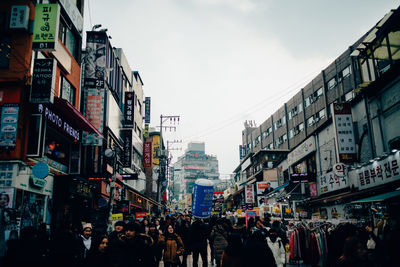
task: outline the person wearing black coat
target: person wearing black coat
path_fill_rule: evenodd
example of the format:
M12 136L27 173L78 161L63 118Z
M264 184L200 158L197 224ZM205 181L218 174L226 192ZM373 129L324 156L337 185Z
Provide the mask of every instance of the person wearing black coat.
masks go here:
M94 252L95 248L93 245L92 232L92 226L90 223L86 223L82 228L83 228L82 233L78 238L76 241L76 250L75 257L79 266L85 266L89 255Z
M160 239L161 233L157 230L155 225L153 224L149 224L149 236L153 239L153 243L151 247L152 255L155 258L153 267L158 267L162 257L162 246L160 243Z
M111 264L113 264L109 249L109 239L106 235L102 235L99 237L95 239L93 245L94 249L92 253L88 255L87 265L84 266L91 267L107 267L114 266Z
M256 231L250 235L247 242L244 247L243 251L243 255L246 255L246 266L259 267L276 267L275 259L272 252L269 247L265 239L265 237L262 231Z
M186 267L187 265L187 258L191 253L191 219L189 215L185 215L184 219L181 222L179 226L176 231L176 232L181 238L185 248L185 250L183 254L181 265L182 267Z
M202 259L203 265L201 266L206 267L208 266L207 249L207 244L208 230L206 224L200 219L198 219L192 224L191 229L191 246L193 254L193 267L197 267L198 265L199 254L200 254Z

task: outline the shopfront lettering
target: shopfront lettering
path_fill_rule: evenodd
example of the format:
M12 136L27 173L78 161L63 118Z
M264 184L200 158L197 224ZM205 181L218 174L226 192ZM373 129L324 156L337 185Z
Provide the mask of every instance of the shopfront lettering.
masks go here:
M62 119L59 115L55 113L47 107L43 107L43 105L39 103L38 108L39 113L43 114L46 120L50 122L61 130L68 135L79 141L80 137L80 131L74 128L68 123Z

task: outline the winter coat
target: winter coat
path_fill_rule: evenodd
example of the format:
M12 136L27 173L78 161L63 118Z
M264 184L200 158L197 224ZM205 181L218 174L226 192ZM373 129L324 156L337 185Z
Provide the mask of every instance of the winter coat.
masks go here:
M184 251L184 245L180 237L176 233L170 234L168 233L164 236L160 236L160 243L163 244L163 261L169 263L179 264L180 263L179 256L183 255Z
M217 225L215 226L214 226L211 233L210 238L212 240L214 253L216 260L220 261L222 257L222 254L225 249L228 245L227 236L228 238L228 233L224 228L222 225Z
M189 221L183 220L179 225L179 226L176 233L177 234L180 236L183 242L185 248L185 252L186 254L190 254L191 248L191 226Z
M222 255L221 263L221 267L243 267L245 261L243 255L242 256L239 252L237 255L230 255L224 251Z
M243 225L239 225L235 224L232 228L232 235L236 235L240 236L243 242L245 243L247 240L249 234L245 224Z
M206 224L198 220L192 224L191 229L191 243L192 247L191 247L193 251L197 251L202 250L207 248L207 244L208 230Z
M278 237L275 242L272 242L270 238L268 236L267 239L267 243L273 254L277 267L283 267L285 263L286 254L285 250L284 245L281 239Z

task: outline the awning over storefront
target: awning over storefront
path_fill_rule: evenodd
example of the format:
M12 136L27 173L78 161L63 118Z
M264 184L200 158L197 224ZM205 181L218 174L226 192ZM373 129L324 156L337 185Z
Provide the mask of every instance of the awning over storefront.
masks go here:
M381 202L392 199L398 197L400 197L400 190L397 190L390 192L374 196L358 200L350 202L355 204L373 202Z
M289 185L289 181L288 183L286 183L282 185L275 188L271 193L276 192L288 186Z
M105 138L104 137L100 131L86 118L72 105L67 101L61 98L55 96L54 100L54 104L53 108L63 115L69 122L74 123L74 125L78 127L82 130L93 133L96 133L103 138Z

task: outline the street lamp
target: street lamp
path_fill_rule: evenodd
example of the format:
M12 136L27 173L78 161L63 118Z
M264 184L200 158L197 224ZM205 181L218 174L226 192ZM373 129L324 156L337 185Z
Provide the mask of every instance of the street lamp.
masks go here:
M111 230L113 209L114 189L115 189L116 177L116 154L114 150L110 148L108 148L104 151L104 155L106 159L111 160L112 158L113 162L113 168L110 186L110 198L108 206L109 206L108 226L109 230Z

